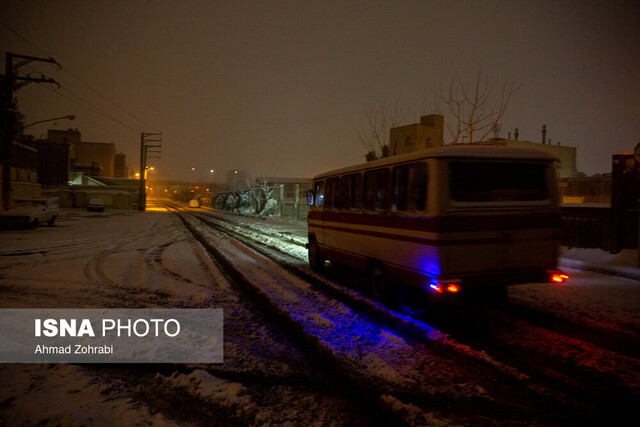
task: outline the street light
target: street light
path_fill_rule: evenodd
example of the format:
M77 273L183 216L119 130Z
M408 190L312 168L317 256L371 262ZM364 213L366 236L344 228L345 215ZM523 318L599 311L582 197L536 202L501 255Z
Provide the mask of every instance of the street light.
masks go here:
M155 169L156 168L147 166L145 170L144 179L146 180L148 176L148 173L155 170Z
M64 116L43 120L37 121L23 126L23 129L38 124L53 121L64 119L73 120L77 117L74 115L66 115L68 116Z

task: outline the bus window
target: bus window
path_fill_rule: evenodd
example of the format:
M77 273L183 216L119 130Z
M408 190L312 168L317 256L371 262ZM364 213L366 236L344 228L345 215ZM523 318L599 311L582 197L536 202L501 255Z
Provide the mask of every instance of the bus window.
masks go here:
M426 210L427 189L427 166L424 164L411 165L396 167L394 170L393 195L393 209L397 211L422 211Z
M325 209L329 209L338 208L339 203L338 202L339 196L338 191L338 178L332 178L327 180L325 192Z
M467 202L499 202L540 201L550 198L547 182L547 165L538 163L521 163L513 162L509 163L495 162L451 162L450 167L450 185L451 197L454 201Z
M409 179L410 184L409 189L408 209L411 210L426 211L426 206L428 190L428 172L426 164L422 164L411 167Z
M317 181L315 184L314 190L315 200L315 206L318 207L322 207L324 203L324 191L323 186L324 182L322 181Z
M389 208L388 191L389 170L385 169L366 173L365 172L364 181L363 207L368 210L385 210Z
M341 191L342 209L360 209L361 189L361 176L359 173L346 176L343 177L341 183Z
M334 186L333 206L335 209L339 209L343 208L343 200L344 196L341 187L339 178L336 178L331 180Z
M407 211L408 187L409 181L408 177L409 167L398 167L393 170L394 172L393 194L394 200L393 205L393 209L397 211Z

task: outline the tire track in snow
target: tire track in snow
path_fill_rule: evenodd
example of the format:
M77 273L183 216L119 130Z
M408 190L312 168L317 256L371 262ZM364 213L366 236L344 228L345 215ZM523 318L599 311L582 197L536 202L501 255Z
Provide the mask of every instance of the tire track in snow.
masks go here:
M608 413L629 415L629 411L633 406L629 402L636 399L635 393L625 386L607 378L608 357L588 368L574 368L556 360L557 355L548 356L531 349L521 348L515 343L501 341L486 331L477 331L473 339L467 339L466 335L454 334L464 342L471 342L474 347L485 348L495 357L523 370L542 384L546 384L561 393L579 396L582 402L587 402L592 407L583 413L592 413L603 419L609 416ZM287 258L287 254L282 258L274 257L272 248L279 252L279 248L270 245L268 250L261 248L264 243L260 238L255 244L251 242L254 238L255 230L245 233L241 232L242 227L233 222L232 232L228 227L216 223L212 217L207 215L198 215L198 217L223 232L235 238L239 238L238 232L242 234L241 240L269 258L278 259L280 264L290 265L289 271L300 271L293 261L281 261ZM575 340L562 338L561 347L575 345L574 355L583 354L587 356L594 353ZM631 372L636 371L637 363L630 359L616 362L621 357L612 355L616 359L611 363L630 367ZM477 309L466 311L470 318L492 316L479 314ZM507 326L517 321L513 315L500 321ZM624 369L618 373L623 384L629 376ZM600 375L599 365L604 365L605 376ZM613 347L624 348L624 342L620 342ZM627 348L623 353L634 352L633 348ZM443 330L448 330L451 325L443 324ZM615 415L614 418L624 419L625 415ZM607 396L621 396L621 399L612 399ZM595 356L603 351L595 348ZM307 278L308 274L304 271L301 277ZM556 324L556 329L567 329L560 326ZM338 290L338 297L343 292ZM536 328L526 327L532 331Z
M269 278L260 272L253 278L248 278L245 273L253 276L252 271L261 268L255 267L267 262L259 261L251 267L242 267L234 266L234 262L247 257L246 248L240 257L235 256L233 261L227 258L231 250L228 244L223 251L216 248L224 241L231 239L212 236L207 238L203 234L198 238L216 257L224 260L225 268L231 271L236 282L246 287L248 295L259 300L262 307L268 307L271 316L279 318L284 327L288 329L290 334L296 337L296 342L317 358L322 359L326 370L329 365L333 371L346 382L343 387L351 390L356 389L356 394L360 394L368 403L369 408L374 405L379 406L380 400L390 392L410 404L414 402L422 405L426 411L437 411L442 407L460 407L462 413L472 407L477 414L500 414L508 418L522 415L523 409L518 399L512 399L510 404L497 407L470 391L477 386L465 385L454 391L458 394L453 401L438 391L438 386L433 387L428 384L433 381L419 373L421 369L417 368L412 372L407 372L399 376L392 372L385 372L389 367L381 360L376 360L376 354L366 351L358 357L370 357L363 361L370 366L379 366L372 372L366 373L358 371L358 362L354 366L349 356L337 356L334 352L335 348L327 347L326 335L323 339L322 332L308 330L310 323L297 318L291 310L295 305L277 300L284 295L282 289L278 290L276 286L263 287ZM508 383L507 389L520 388L520 397L527 396L531 398L547 400L523 384L517 385L523 378L500 378ZM445 346L444 352L447 356L441 359L440 364L450 366L444 370L453 368L447 358L454 352L450 346ZM481 366L476 358L474 369L491 372L496 376L495 366ZM336 323L320 314L312 322L324 323L330 326ZM537 413L533 417L552 416L538 413L541 406L537 409L525 411ZM492 385L494 393L504 385L498 384ZM308 302L311 294L307 293L300 301ZM188 215L183 219L188 226L192 215ZM458 355L459 359L465 359L469 363L469 356ZM208 243L209 238L215 240L215 248ZM281 280L289 274L277 273ZM284 279L283 283L291 283L297 280ZM392 341L398 339L392 334L388 336ZM196 236L201 231L195 231L195 227L190 225ZM418 385L418 391L407 391ZM323 303L323 307L328 308L332 303ZM427 363L434 375L433 366ZM364 376L361 378L354 378L360 374ZM402 383L393 385L399 379ZM486 386L492 382L484 381ZM318 313L322 313L324 309L319 309ZM410 378L409 384L404 382ZM424 356L433 358L434 354L430 356ZM308 291L303 288L303 293Z

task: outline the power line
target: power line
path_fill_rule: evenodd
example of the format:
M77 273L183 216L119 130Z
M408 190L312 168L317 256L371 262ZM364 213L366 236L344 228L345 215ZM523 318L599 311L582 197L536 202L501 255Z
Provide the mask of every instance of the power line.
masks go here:
M120 124L122 126L134 131L138 132L142 131L138 128L135 128L117 119L85 100L81 97L75 94L67 89L61 88L57 91L52 88L46 86L42 86L60 96L76 104L88 109L96 114L100 115L111 120L116 123ZM59 91L63 91L78 99L75 99Z
M157 130L158 128L139 118L135 115L121 107L113 101L97 90L89 84L84 81L79 77L64 67L62 67L62 70L67 72L73 77L97 94L110 103L139 122L150 128Z
M117 119L85 99L66 88L61 87L56 90L47 86L43 86L57 95L70 101L93 112L117 123L124 127L137 132L141 132L142 129L136 128ZM41 73L39 70L27 64L25 67L35 72ZM61 92L62 91L67 93L73 97L71 97Z
M93 87L67 68L61 66L61 69L70 75L82 84L120 110L144 125L149 128L157 130L158 128L141 119L125 109ZM26 43L47 57L52 57L49 55L33 43L20 34L5 22L0 19L0 23ZM116 119L115 119L93 105L94 109L101 112L101 114L122 125L130 129L138 131L140 130L127 125ZM91 104L83 100L88 106ZM73 95L81 99L78 95ZM39 71L34 69L34 71Z
M4 26L10 31L20 38L26 43L38 51L45 56L50 58L51 56L46 53L41 49L39 47L32 43L20 34L14 29L7 24L7 23L0 19L0 23Z

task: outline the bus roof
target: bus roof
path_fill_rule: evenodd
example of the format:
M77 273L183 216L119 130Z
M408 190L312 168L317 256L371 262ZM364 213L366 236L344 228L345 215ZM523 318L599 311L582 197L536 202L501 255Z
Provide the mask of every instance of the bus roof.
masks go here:
M429 158L449 158L508 159L552 161L557 160L556 156L546 150L534 148L512 147L493 145L450 145L446 146L425 149L409 153L392 156L360 164L328 171L315 176L313 180L333 175L338 175L359 170L369 169L373 169L399 163L409 162Z

